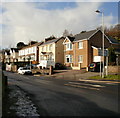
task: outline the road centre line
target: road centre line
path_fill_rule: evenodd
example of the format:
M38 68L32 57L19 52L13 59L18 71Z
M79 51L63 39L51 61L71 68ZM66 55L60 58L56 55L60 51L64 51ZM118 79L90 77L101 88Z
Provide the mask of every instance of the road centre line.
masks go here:
M87 84L74 82L68 82L70 83L80 85L87 85L95 87L106 87L104 86L91 84Z

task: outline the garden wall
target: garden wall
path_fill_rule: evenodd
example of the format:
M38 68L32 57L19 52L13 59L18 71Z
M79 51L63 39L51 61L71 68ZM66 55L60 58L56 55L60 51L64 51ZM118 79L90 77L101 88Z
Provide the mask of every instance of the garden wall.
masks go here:
M120 66L108 66L108 73L120 73Z

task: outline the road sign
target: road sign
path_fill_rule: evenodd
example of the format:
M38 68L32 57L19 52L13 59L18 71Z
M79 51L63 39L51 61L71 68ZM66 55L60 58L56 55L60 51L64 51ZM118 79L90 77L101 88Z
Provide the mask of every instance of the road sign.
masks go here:
M99 56L103 56L103 50L99 49L98 50L98 54ZM108 50L104 50L104 56L108 56Z

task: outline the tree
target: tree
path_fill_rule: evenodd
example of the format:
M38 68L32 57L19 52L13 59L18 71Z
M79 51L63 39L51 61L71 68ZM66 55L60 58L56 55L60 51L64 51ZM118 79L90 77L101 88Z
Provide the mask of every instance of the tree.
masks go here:
M47 41L52 40L57 38L53 35L49 37L44 40Z
M63 33L63 37L69 36L69 34L68 30L65 29Z
M104 32L107 34L107 35L112 37L119 41L120 41L120 24L116 24L118 25L112 26L108 29Z
M19 49L25 46L26 45L22 42L17 43L17 46L15 46Z

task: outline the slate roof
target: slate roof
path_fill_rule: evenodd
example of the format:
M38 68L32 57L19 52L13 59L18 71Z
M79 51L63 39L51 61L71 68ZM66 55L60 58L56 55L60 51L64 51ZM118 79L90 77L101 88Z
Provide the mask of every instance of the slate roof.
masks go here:
M98 30L90 30L92 31L83 32L85 33L80 33L75 35L75 40L74 41L82 40L83 39L87 39L97 31Z
M117 40L109 36L108 37L111 42L112 43L116 44L120 44Z
M21 50L24 49L35 46L38 46L42 44L44 42L42 41L40 42L38 42L34 44L25 46L26 47L21 48Z
M13 53L13 49L15 52L18 52L18 49L16 48L11 48L11 49Z
M63 37L59 38L58 38L47 41L42 44L43 45L50 44L51 43L55 43L61 39Z

